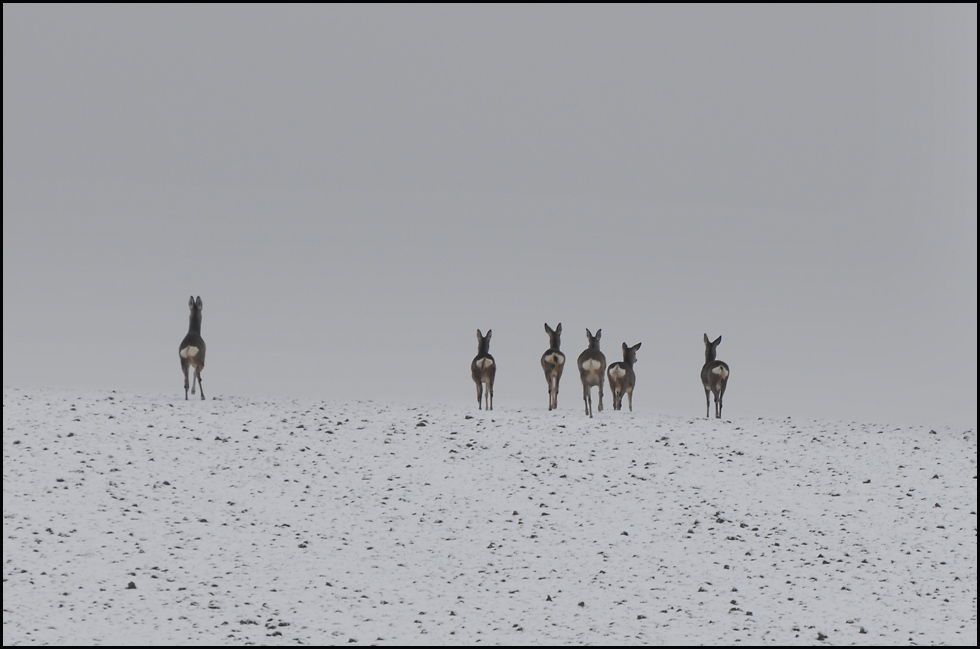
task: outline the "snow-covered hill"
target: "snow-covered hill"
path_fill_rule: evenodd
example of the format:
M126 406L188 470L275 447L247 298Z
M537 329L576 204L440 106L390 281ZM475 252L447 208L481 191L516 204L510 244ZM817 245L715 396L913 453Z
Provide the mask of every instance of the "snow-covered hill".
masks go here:
M369 402L264 401L226 397L203 402L167 396L3 388L3 643L7 644L374 643L582 643L977 644L977 432L822 421L685 419L607 410L589 421L571 394L557 411L499 408L491 413L455 407Z

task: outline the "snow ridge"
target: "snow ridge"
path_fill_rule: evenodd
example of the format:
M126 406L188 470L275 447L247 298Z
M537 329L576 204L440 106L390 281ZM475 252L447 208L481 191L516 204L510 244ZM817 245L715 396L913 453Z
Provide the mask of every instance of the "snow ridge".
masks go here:
M372 643L387 644L491 643L630 644L758 643L789 644L977 644L976 432L824 421L683 419L642 412L603 412L590 421L572 399L560 410L477 410L437 405L226 398L197 402L166 396L4 388L3 643L8 644Z

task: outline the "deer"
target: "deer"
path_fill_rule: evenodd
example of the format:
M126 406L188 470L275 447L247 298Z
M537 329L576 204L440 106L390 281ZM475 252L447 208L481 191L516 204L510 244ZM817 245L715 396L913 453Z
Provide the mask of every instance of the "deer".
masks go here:
M557 398L559 390L559 383L565 363L565 356L560 350L560 339L562 328L561 322L554 330L545 322L544 327L549 337L550 343L549 347L541 357L541 361L549 391L549 411L557 408Z
M488 330L485 336L477 328L478 353L471 363L471 375L476 385L477 391L478 407L483 410L484 390L484 383L486 387L486 410L492 410L493 396L493 386L496 368L495 361L489 353L489 347L492 330Z
M181 366L184 376L185 400L188 400L188 387L191 394L195 394L195 387L200 387L201 400L205 399L200 371L204 370L206 346L200 333L201 328L203 303L199 295L196 300L191 295L189 302L190 315L188 332L180 344L179 353ZM189 383L189 369L192 365L194 369L194 379Z
M583 387L583 398L585 402L585 413L592 419L592 409L591 386L598 386L598 411L602 412L603 386L606 363L605 357L600 350L601 329L597 330L594 337L587 327L586 331L589 343L589 347L579 355L577 362Z
M612 394L614 410L621 410L624 392L628 399L629 409L632 413L632 394L635 384L635 374L633 367L636 361L636 353L642 343L638 343L631 347L624 341L622 345L624 361L614 363L609 366L607 373Z
M714 395L715 403L715 417L720 420L725 390L730 372L729 367L725 362L716 360L716 349L722 339L721 335L712 343L705 332L703 339L705 346L705 363L701 370L701 380L704 388L706 401L706 418L710 418L710 400L709 393Z

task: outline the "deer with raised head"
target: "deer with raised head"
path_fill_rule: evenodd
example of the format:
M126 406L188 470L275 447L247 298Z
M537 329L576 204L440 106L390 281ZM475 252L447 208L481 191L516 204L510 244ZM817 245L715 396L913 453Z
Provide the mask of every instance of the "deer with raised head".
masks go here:
M561 322L554 330L545 322L544 327L549 337L550 343L549 347L541 357L541 363L549 389L549 411L557 408L557 398L559 390L559 384L565 362L565 356L560 350L560 337L562 329Z
M201 334L201 327L203 303L199 295L195 300L192 295L189 301L190 319L188 332L180 344L179 351L181 366L184 376L185 400L188 400L188 387L191 394L195 394L195 387L200 387L201 399L205 399L201 377L201 372L204 368L206 347ZM189 367L194 367L194 378L189 382Z
M624 361L612 363L609 367L607 373L612 394L614 410L621 410L623 395L627 396L630 413L632 410L632 394L635 384L635 374L633 367L636 361L636 352L640 347L642 343L638 343L630 348L624 341L622 345Z
M583 387L583 398L585 402L585 412L591 419L592 415L592 409L591 386L598 386L598 411L602 412L603 387L606 362L604 355L600 350L601 329L597 330L595 336L586 328L589 345L579 356L577 362Z
M716 418L721 418L723 399L730 371L728 366L725 362L716 360L716 349L722 339L721 335L712 343L704 333L705 355L705 362L701 371L701 380L704 388L706 400L706 419L710 416L710 394L714 394Z
M486 388L486 410L492 410L493 396L493 386L496 368L495 361L489 353L489 347L492 330L488 330L485 336L477 328L478 353L471 363L471 376L476 384L479 409L483 409L484 393L484 384Z

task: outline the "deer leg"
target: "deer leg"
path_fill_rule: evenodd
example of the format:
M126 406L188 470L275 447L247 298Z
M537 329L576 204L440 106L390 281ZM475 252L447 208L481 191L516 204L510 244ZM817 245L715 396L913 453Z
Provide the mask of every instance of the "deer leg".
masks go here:
M188 370L189 360L185 358L181 357L181 366L185 379L184 383L185 393L185 400L189 399L188 398L189 383Z
M198 386L200 389L201 396L201 400L205 400L205 396L203 391L203 387L201 375L201 368L197 367L195 370L195 375Z
M632 387L627 389L627 394L629 406L629 411L632 412L632 391L633 391Z
M599 395L598 404L598 411L601 412L603 411L603 404L604 380L600 373L600 376L598 388L599 392L598 397Z
M583 382L583 399L585 403L585 412L590 418L592 417L591 402L591 395L590 390L588 384Z
M491 410L493 409L493 379L491 378L487 385L488 405L488 409Z
M482 381L476 382L476 386L478 402L478 408L482 410L483 402L483 386Z
M710 399L709 388L705 387L706 409L706 418L709 418L710 414Z

